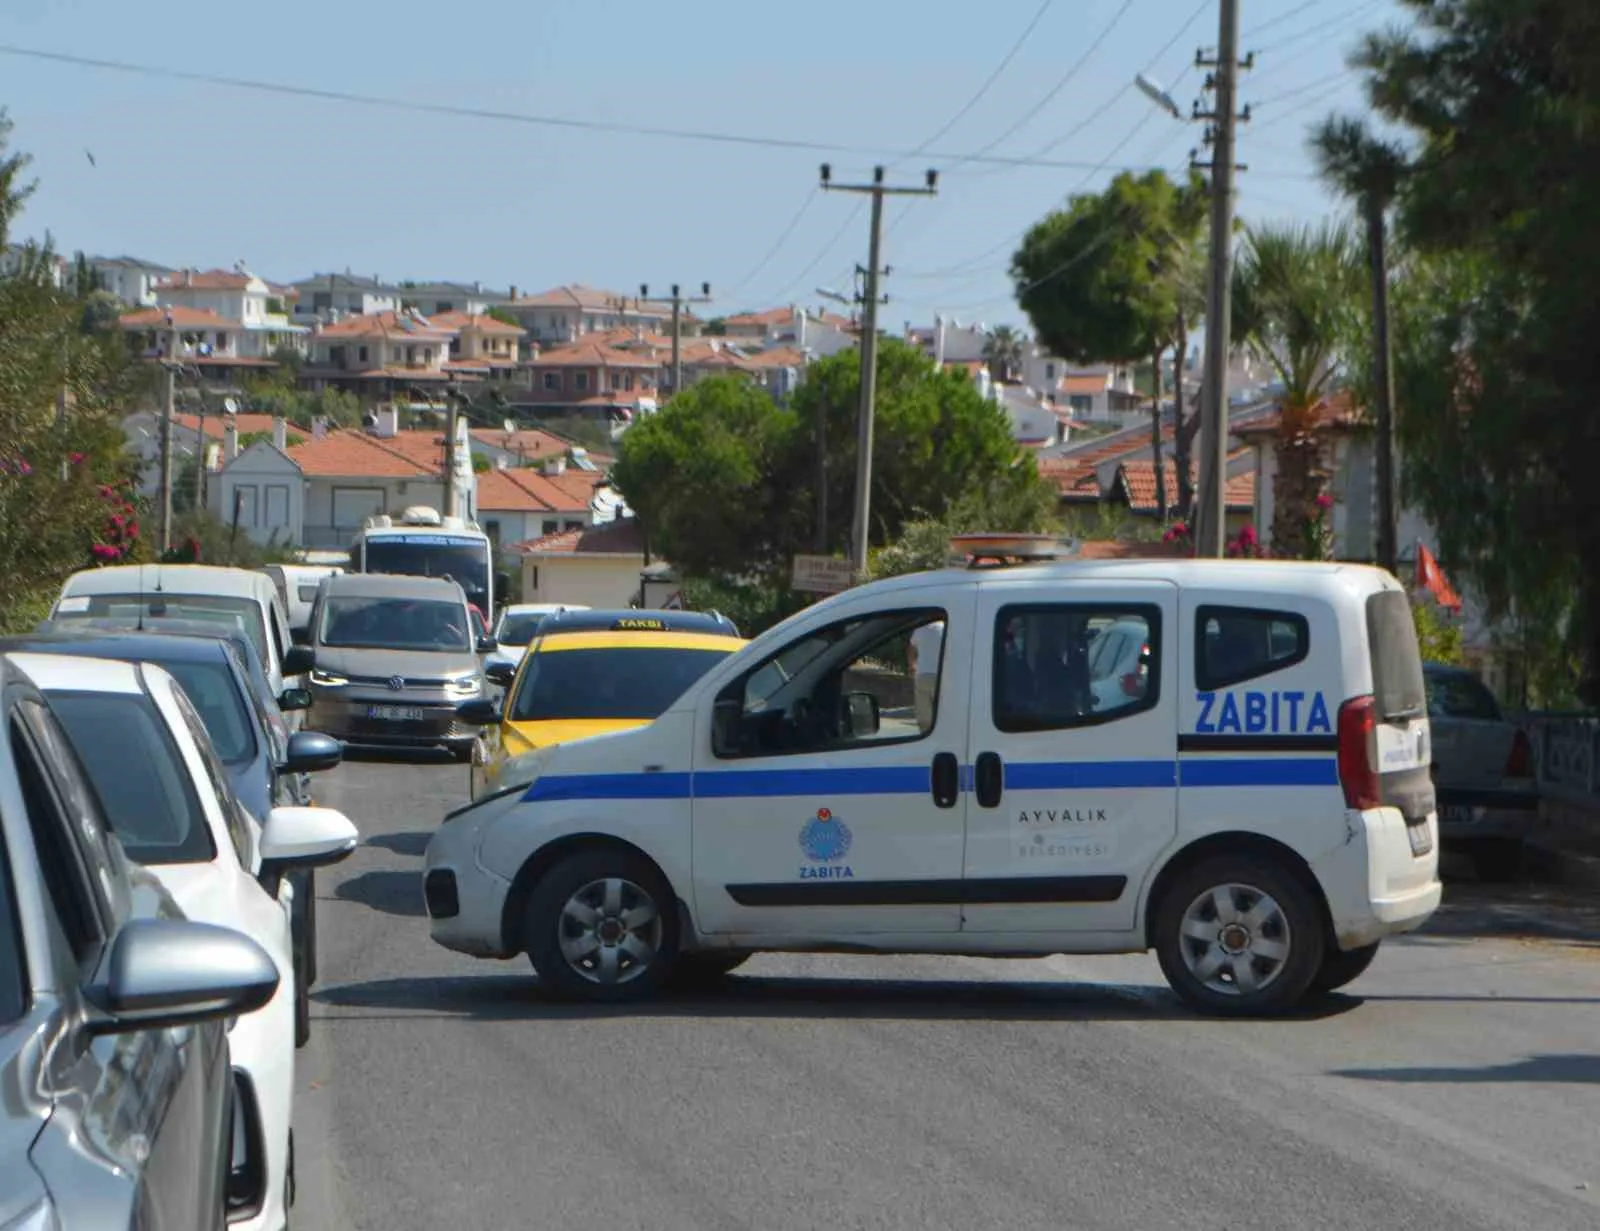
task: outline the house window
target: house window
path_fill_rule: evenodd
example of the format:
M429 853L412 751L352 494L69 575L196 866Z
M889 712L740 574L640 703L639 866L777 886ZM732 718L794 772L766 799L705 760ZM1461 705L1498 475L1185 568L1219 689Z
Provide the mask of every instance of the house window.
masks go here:
M1074 414L1089 414L1092 410L1093 398L1089 395L1069 395L1069 407Z
M369 361L369 350L367 346L360 346L358 349L358 362L364 364Z
M553 519L545 519L542 524L542 535L550 535L559 532L562 527L560 521Z
M219 331L215 336L215 349L220 352L228 350L228 335Z
M329 347L328 353L328 361L331 366L342 369L346 367L346 350L343 345Z
M406 348L406 361L408 366L415 366L417 361L416 351L416 347L411 346Z
M631 373L627 373L622 376L623 383L622 388L626 391L631 391L633 388L633 377Z
M290 525L289 504L289 487L285 485L268 485L265 489L265 518L263 525L270 529L288 529Z
M455 307L451 301L437 301L434 314L440 314L453 311Z
M1045 377L1047 381L1054 382L1056 378L1056 367L1054 363L1047 363L1045 367Z
M257 510L258 490L255 485L238 485L234 487L231 521L240 527L251 528L257 526Z
M568 531L583 528L584 524L581 520L568 520L563 524L563 529Z
M576 392L586 392L589 387L590 380L588 372L580 371L575 374L574 387Z
M544 389L548 391L560 391L562 387L562 373L558 371L545 371L542 377Z

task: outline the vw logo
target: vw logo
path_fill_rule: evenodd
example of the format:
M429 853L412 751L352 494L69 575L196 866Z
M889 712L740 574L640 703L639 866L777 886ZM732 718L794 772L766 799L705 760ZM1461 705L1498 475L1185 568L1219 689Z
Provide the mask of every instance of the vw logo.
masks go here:
M387 682L388 687L394 691L403 691L406 682L403 677L397 675L389 678Z

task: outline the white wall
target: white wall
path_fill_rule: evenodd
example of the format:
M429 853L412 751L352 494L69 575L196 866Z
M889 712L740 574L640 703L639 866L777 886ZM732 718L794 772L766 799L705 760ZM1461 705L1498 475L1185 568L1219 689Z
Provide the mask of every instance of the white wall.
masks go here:
M553 554L545 557L523 557L522 602L538 602L580 604L595 608L626 607L638 593L644 562L643 555L587 556Z
M304 519L305 546L324 548L346 547L367 516L376 513L398 514L411 505L426 505L442 511L444 507L443 485L438 481L419 478L347 477L313 476L307 480Z
M279 543L298 545L303 542L306 496L306 485L298 466L266 441L257 441L242 452L222 471L208 477L208 496L212 510L225 524L232 525L237 498L240 531L259 544L276 538Z

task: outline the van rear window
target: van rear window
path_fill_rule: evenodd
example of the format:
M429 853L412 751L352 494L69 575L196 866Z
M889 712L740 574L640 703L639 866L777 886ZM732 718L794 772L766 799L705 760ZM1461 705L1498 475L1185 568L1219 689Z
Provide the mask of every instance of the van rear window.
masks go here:
M1426 691L1413 614L1408 597L1400 590L1386 590L1369 596L1366 602L1366 618L1370 660L1374 684L1374 696L1380 717L1385 721L1397 721L1426 714Z

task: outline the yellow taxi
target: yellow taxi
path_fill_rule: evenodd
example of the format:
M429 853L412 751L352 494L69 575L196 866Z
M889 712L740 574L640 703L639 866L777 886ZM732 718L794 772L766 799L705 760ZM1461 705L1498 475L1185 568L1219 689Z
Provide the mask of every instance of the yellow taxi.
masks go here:
M644 726L653 721L713 665L746 644L731 621L716 612L622 610L564 610L544 618L519 664L498 663L488 669L489 680L504 687L503 700L467 702L458 708L458 719L485 727L485 736L472 768L471 787L474 800L510 784L501 780L509 763L537 748Z

